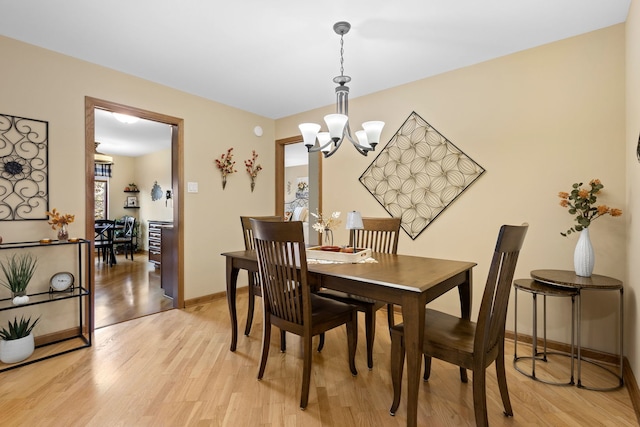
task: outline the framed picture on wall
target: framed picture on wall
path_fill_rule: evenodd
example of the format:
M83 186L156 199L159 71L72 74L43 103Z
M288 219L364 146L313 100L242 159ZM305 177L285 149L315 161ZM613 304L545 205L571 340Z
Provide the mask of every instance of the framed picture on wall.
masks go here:
M137 207L138 205L138 201L137 196L128 196L127 199L127 207Z

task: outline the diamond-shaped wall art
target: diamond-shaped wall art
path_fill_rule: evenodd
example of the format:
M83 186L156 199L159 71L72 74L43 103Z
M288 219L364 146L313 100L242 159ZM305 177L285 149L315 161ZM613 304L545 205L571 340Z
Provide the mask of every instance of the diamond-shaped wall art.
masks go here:
M416 113L412 112L400 128L360 177L359 180L392 217L401 218L401 228L414 240L457 198L484 173L485 169L463 152Z

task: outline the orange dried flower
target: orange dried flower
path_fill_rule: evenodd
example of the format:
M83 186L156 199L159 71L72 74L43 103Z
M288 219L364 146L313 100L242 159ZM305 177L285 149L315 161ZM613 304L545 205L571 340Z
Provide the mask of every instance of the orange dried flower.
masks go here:
M49 217L48 225L50 223L52 229L61 228L65 225L67 225L74 222L75 218L75 215L67 214L62 214L54 208L52 211L47 211L46 213Z
M604 215L609 214L614 217L622 215L622 211L619 209L611 208L606 205L595 205L597 200L596 196L604 187L599 179L592 179L589 183L590 189L581 188L582 183L574 183L570 193L560 192L557 194L561 198L560 205L568 209L569 214L574 215L577 225L568 229L566 233L560 233L565 236L574 232L578 232L589 227L592 221Z

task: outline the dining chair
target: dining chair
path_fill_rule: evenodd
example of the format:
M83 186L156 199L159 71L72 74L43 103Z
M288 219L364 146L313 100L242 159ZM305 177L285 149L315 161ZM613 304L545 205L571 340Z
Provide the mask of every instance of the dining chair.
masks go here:
M258 380L263 378L268 357L270 343L271 325L302 337L303 361L302 387L300 405L303 410L307 405L310 385L312 358L312 337L324 332L346 324L349 368L353 376L357 375L355 356L357 340L357 311L354 306L319 296L311 292L308 275L303 228L301 222L284 222L262 221L251 219L253 230L263 296L263 337L261 359L258 374Z
M124 217L123 229L115 231L113 242L114 246L123 245L124 249L125 259L128 259L128 255L129 253L133 262L134 246L134 234L135 229L136 221L135 217L129 216Z
M94 244L98 254L98 258L102 258L102 262L108 262L112 267L115 263L115 256L113 246L114 233L115 225L115 221L103 219L105 220L95 220L94 229Z
M401 223L401 218L362 218L364 228L353 230L350 237L349 246L357 248L369 248L374 252L396 254ZM365 314L365 325L367 348L367 365L370 370L373 366L373 347L375 335L376 313L386 303L338 291L326 289L322 289L317 292L319 295L354 305ZM387 312L389 328L394 325L394 310L392 304L387 304ZM324 345L324 335L321 335L317 351L321 351Z
M430 377L431 358L434 357L459 366L464 369L470 369L473 373L473 397L476 426L488 426L486 399L486 368L495 361L498 384L506 416L513 416L506 380L504 360L504 341L506 314L516 264L528 227L527 223L520 226L504 225L500 228L487 279L476 322L430 309L426 310L425 319L423 352L425 356L424 381ZM390 413L394 415L399 405L405 352L402 323L391 328L391 372L394 395ZM466 383L466 376L461 376L462 381Z
M249 335L251 330L254 313L255 303L255 296L262 297L262 292L260 282L259 273L255 272L248 272L248 305L247 318L245 328L245 336ZM243 234L245 250L255 250L254 238L250 220L255 219L265 221L282 221L282 217L278 216L240 216ZM281 331L281 350L283 353L286 349L286 342L285 331Z

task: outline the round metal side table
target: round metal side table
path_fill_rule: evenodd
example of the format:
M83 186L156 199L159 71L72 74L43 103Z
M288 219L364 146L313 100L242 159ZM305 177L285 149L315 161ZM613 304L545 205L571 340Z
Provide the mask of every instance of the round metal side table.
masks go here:
M560 270L534 270L530 273L532 278L539 282L551 285L577 290L577 314L576 318L577 324L577 387L599 391L608 391L617 389L623 386L623 296L623 284L620 280L606 276L594 274L590 277L577 276L574 271ZM619 359L618 372L615 372L602 364L593 360L581 357L581 331L582 309L581 302L582 292L586 290L591 291L619 291ZM600 388L587 386L582 383L581 372L581 363L583 360L608 372L616 377L618 381L618 385L611 387L606 387Z
M575 353L574 349L575 313L575 300L579 293L577 289L569 288L563 288L549 285L530 279L518 279L514 281L514 300L515 310L514 333L514 368L519 372L533 379L547 384L556 385L574 385L574 357ZM546 300L547 296L554 297L567 297L571 298L571 347L569 353L557 351L549 351L547 348L546 323L547 325L547 309ZM518 356L517 352L518 336L517 332L518 310L518 291L523 291L532 294L533 306L532 337L532 356ZM570 377L568 382L561 382L542 378L536 375L536 361L548 362L547 355L555 355L566 356L570 358ZM543 350L538 352L537 315L537 296L542 294L543 300ZM523 360L531 360L531 373L524 371L517 363Z

